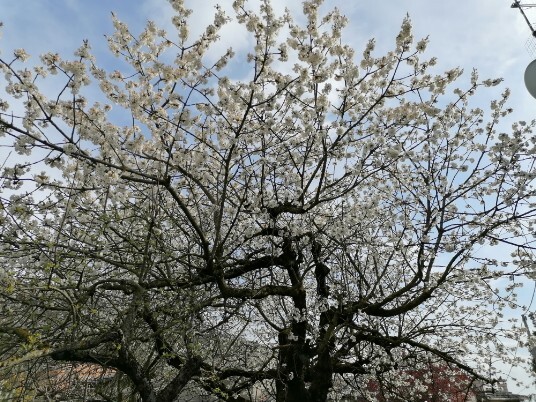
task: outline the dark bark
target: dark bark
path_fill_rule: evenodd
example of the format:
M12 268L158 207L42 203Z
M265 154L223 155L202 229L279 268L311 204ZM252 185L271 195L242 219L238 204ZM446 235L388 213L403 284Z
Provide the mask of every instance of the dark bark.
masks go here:
M279 333L279 360L278 365L279 371L279 375L276 381L276 401L281 402L300 401L309 402L309 392L306 385L306 375L308 371L310 358L309 351L309 346L306 342L307 321L301 319L293 319L290 328L285 329ZM288 238L283 239L283 253L282 257L284 260L283 266L287 270L292 286L296 291L292 298L294 306L296 310L304 313L307 307L306 298L306 294L304 289L300 272L300 264L304 257L293 249L292 241Z
M129 352L125 345L121 345L119 352L119 364L118 368L128 376L139 393L143 401L144 402L158 402L154 388L143 369L136 360L134 356Z
M329 267L321 260L321 256L322 246L317 242L313 240L311 250L312 248L312 253L313 259L315 266L315 271L314 271L317 284L317 294L321 297L328 297L329 293L329 287L327 284L327 277L330 272Z
M188 383L192 378L192 377L200 374L201 361L195 357L186 361L182 367L179 372L171 382L159 393L157 398L159 402L170 402L177 401L179 395L182 390Z
M325 402L333 383L332 379L333 375L333 362L331 354L335 346L333 337L330 328L336 324L339 318L336 311L330 309L320 314L320 330L317 343L317 351L318 356L317 361L311 372L311 384L309 392L310 396L309 402Z
M309 402L324 402L327 400L328 394L333 384L332 378L333 376L333 363L330 355L329 350L324 350L318 357L317 362L312 370L312 381L309 390Z

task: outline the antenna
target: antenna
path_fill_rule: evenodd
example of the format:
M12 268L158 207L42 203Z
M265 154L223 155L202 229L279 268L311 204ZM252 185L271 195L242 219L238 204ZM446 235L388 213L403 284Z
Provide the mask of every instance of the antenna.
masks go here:
M517 0L511 5L511 8L515 8L519 9L520 12L524 18L528 25L531 31L532 35L536 37L536 31L532 25L525 12L524 13L524 8L529 8L536 7L536 3L528 4L522 4Z
M529 39L526 45L529 52L532 52L536 47L534 43L536 36L536 30L533 26L526 14L524 9L536 7L535 3L526 4L522 4L519 0L515 0L511 7L512 8L516 8L519 10L530 29L532 34L533 38ZM530 95L536 98L536 60L533 60L527 67L525 71L524 77L525 85Z

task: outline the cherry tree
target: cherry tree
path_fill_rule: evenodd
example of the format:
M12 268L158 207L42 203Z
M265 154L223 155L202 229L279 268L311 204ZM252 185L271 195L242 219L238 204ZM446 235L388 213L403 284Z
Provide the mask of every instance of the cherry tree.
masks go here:
M360 392L379 378L393 390L407 386L408 367L421 373L431 363L490 382L488 363L491 358L518 363L508 350L506 339L519 340L523 329L503 324L503 309L514 306L516 285L503 278L532 273L534 123L518 122L501 133L500 119L509 114L507 89L487 110L471 105L471 97L483 87L497 86L501 80L480 80L475 71L456 89L460 68L438 73L436 59L423 56L428 40L414 41L409 18L404 21L390 53L375 56L373 40L363 45L362 57L341 38L347 19L336 10L320 16L321 0L303 2L304 25L298 24L288 12L278 16L267 0L256 11L243 0L234 1L232 17L217 7L212 24L198 37L189 37L189 11L180 0L172 0L174 32L168 33L150 21L138 36L114 15L115 32L108 39L110 51L118 58L116 71L99 68L86 41L70 60L49 52L40 56L40 65L27 65L28 54L20 48L0 58L5 94L0 101L0 135L12 152L1 170L0 249L0 353L3 378L35 378L59 368L86 365L114 374L114 385L97 390L111 401L135 395L144 401L173 401L206 394L222 400L320 401ZM248 54L235 54L231 48L216 57L213 50L221 27L232 20L249 33L252 45ZM54 95L39 89L62 82ZM97 85L102 96L94 101L88 93Z

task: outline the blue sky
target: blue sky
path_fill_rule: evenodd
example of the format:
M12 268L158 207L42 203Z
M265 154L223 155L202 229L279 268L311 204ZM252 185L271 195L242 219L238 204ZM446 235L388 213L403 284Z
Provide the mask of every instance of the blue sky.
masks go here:
M529 29L517 10L510 8L511 0L476 0L464 1L416 0L385 0L380 2L369 0L327 0L324 8L339 7L349 18L349 26L346 31L346 39L360 51L368 38L376 37L378 52L390 50L403 18L408 13L412 19L416 38L430 36L429 54L438 57L440 68L446 69L460 65L469 73L474 66L481 72L481 77L504 77L506 86L511 87L513 107L527 120L534 105L523 86L523 71L532 58L525 49L525 42L530 36ZM116 0L37 0L3 1L0 13L0 20L4 22L3 34L4 38L0 45L0 50L6 51L23 46L32 55L37 56L44 51L53 50L64 54L72 53L84 39L89 39L101 62L107 61L105 35L113 32L110 15L112 11L122 20L138 28L148 19L153 19L160 25L170 27L171 8L165 0L140 0L136 1ZM219 2L226 9L230 8L233 0L186 0L194 10L191 21L195 27L201 28L211 20L214 5ZM239 49L241 44L236 38L236 31L232 25L223 30L222 47L232 43L233 47ZM274 0L275 8L281 10L285 7L297 12L302 7L299 0Z
M510 8L512 0L380 0L326 0L325 8L338 7L349 19L349 25L346 31L346 40L360 52L369 38L376 38L378 55L392 48L402 20L408 13L412 19L416 39L429 36L430 40L427 55L437 57L439 70L446 70L458 66L464 68L467 78L473 68L478 68L481 78L504 78L504 84L498 89L491 89L478 95L483 108L506 86L512 90L510 105L515 111L511 120L531 120L536 118L536 101L526 92L523 82L524 70L533 58L525 48L526 41L531 38L529 30L518 10ZM111 66L114 60L106 51L107 47L104 34L112 34L111 11L138 32L148 18L169 29L172 10L165 0L19 0L0 0L0 19L4 24L0 50L4 56L16 48L25 48L37 62L38 55L47 51L53 51L70 56L84 39L89 39L100 64ZM211 21L215 4L220 3L224 9L229 9L233 0L186 0L194 12L190 20L194 33ZM237 51L248 42L238 40L242 32L230 24L222 33L222 50L231 44ZM301 0L272 0L276 10L283 10L285 6L297 13L301 7ZM529 17L536 22L536 11L528 11ZM529 300L533 289L528 287ZM511 389L522 391L510 384ZM526 376L518 371L518 376Z
M518 10L510 8L511 0L472 0L464 1L416 0L327 0L324 8L337 7L349 17L349 25L346 31L346 39L360 52L369 38L376 37L378 54L391 50L403 18L409 14L413 22L416 39L429 35L430 41L427 55L438 57L438 70L445 70L458 66L464 67L467 78L474 67L479 70L481 78L505 78L504 87L482 94L484 106L506 86L512 90L511 105L516 111L514 118L522 120L532 120L536 103L525 90L523 80L524 69L532 59L524 44L531 36L528 28ZM32 0L14 1L0 0L1 7L0 18L4 25L0 51L4 52L23 47L38 61L38 55L46 51L55 51L68 56L81 44L83 39L89 39L100 64L106 66L115 61L107 52L104 34L112 34L111 11L115 12L118 18L139 30L147 19L151 19L171 31L170 17L174 14L166 0L140 0L136 1L116 0ZM211 21L215 4L220 3L224 9L231 9L232 0L186 0L194 12L190 20L193 33L200 30ZM222 31L221 51L231 44L236 51L247 45L247 41L236 41L237 37L245 37L232 24ZM276 10L283 10L286 6L297 14L301 10L301 0L273 0ZM536 8L532 13L536 22Z

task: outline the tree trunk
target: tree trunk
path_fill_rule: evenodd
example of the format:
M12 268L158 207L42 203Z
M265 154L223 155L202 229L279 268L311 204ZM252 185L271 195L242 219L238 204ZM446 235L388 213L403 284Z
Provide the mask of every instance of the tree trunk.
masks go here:
M313 369L311 385L309 389L309 396L310 394L309 402L326 402L330 390L333 384L332 380L333 370L332 360L329 353L329 350L325 350L319 357L317 363Z

